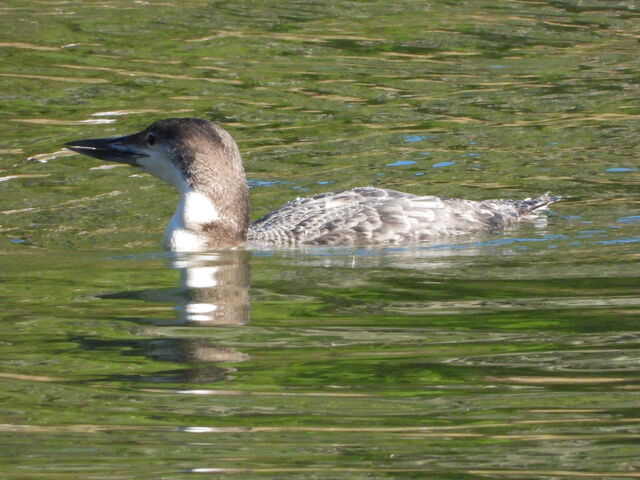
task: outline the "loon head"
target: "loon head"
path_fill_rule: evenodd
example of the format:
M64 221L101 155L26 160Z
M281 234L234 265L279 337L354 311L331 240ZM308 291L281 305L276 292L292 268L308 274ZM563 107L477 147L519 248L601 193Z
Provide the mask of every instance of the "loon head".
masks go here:
M237 145L229 133L219 126L205 119L193 118L171 118L157 121L141 131L127 136L79 140L66 143L66 147L76 152L100 159L138 167L171 185L181 194L178 206L165 236L165 245L172 250L201 250L208 246L232 246L245 241L249 217L248 190L241 157ZM184 235L193 237L191 243L200 243L200 248L182 247L176 244Z

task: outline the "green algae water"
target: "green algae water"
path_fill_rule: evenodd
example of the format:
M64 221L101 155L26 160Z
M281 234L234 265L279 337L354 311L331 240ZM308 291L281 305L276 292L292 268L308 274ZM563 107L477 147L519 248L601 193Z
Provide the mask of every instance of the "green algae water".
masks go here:
M10 479L109 479L264 478L333 479L640 478L640 213L638 5L633 2L573 1L452 2L444 1L304 2L158 1L16 1L0 3L0 299L0 477ZM220 123L236 138L245 159L254 219L295 197L365 185L468 199L523 198L550 191L565 198L540 220L489 235L392 248L310 248L169 255L159 245L177 198L171 188L136 170L81 157L60 147L68 140L132 133L159 118L197 115Z

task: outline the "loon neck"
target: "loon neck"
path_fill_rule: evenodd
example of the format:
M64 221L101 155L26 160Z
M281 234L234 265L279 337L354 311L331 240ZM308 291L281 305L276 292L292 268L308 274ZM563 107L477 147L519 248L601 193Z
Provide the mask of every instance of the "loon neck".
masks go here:
M180 189L176 210L166 229L164 242L166 247L174 251L201 251L208 248L220 248L236 246L245 242L248 226L248 199L242 195L237 199L238 203L232 209L228 210L228 201L222 201L193 188Z

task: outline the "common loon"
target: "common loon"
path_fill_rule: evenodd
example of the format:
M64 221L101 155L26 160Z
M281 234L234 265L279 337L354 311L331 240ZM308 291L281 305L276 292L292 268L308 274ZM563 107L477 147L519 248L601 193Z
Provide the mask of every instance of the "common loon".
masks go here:
M365 245L416 242L476 232L490 232L524 219L536 217L534 212L559 199L546 194L537 198L517 201L504 199L479 201L422 196L374 187L361 187L296 199L250 224L248 188L240 153L231 135L215 123L200 118L170 118L157 121L138 133L126 136L72 141L65 144L70 150L96 158L136 166L175 187L179 193L178 205L165 233L164 246L171 251L195 251L238 246L245 243L258 246L331 245Z

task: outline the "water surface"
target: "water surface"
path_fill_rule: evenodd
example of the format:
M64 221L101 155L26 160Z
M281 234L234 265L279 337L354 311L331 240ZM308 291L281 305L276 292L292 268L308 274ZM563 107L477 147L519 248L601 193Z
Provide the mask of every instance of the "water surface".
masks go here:
M0 325L0 470L5 478L123 479L128 478L640 478L639 214L637 9L633 2L465 2L221 2L192 0L183 2L9 2L0 8L0 83L0 294L3 306ZM174 257L160 251L160 238L174 206L175 194L155 179L127 167L108 165L64 151L60 145L72 139L129 133L166 116L199 116L219 122L237 139L247 167L254 219L293 197L367 184L419 193L482 199L502 197L523 198L549 191L564 197L542 220L492 235L393 248L257 250Z

